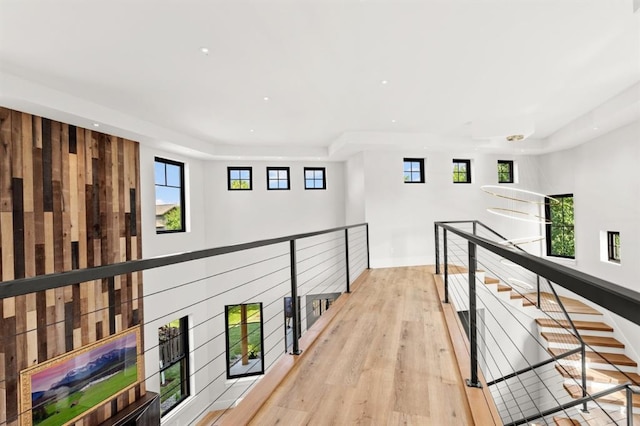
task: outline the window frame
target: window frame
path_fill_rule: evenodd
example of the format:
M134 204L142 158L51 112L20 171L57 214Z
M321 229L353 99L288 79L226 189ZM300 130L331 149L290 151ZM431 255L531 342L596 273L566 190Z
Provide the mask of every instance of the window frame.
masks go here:
M266 182L267 190L272 190L276 191L289 190L291 189L290 181L291 181L290 167L266 167ZM269 175L271 171L277 171L275 172L285 171L287 172L286 181L287 186L284 188L277 187L271 189L270 184L272 180ZM279 183L283 180L278 177L275 181Z
M264 335L263 306L262 302L253 302L251 303L241 303L229 305L225 305L225 359L227 379L234 379L253 376L264 375L265 371L265 361L264 357L265 353L264 348ZM259 305L260 321L260 340L261 356L260 354L261 367L260 371L232 375L231 372L230 354L229 316L229 309L236 306L241 306L244 305Z
M170 407L165 411L160 411L161 418L163 417L177 407L190 396L190 370L189 355L188 316L185 316L178 319L180 329L180 333L177 337L182 340L182 354L168 365L159 368L159 379L161 374L180 362L181 365L181 389L182 397L178 400ZM160 335L158 338L159 353L161 359L162 357ZM164 325L163 327L168 327L172 322ZM160 387L160 395L162 391L162 387ZM158 329L160 333L162 327Z
M227 175L228 191L251 191L253 188L253 174L251 166L227 166ZM232 188L232 180L231 175L232 171L238 171L240 172L245 171L249 171L249 187L247 188L237 187L239 188ZM233 179L234 181L237 180L241 182L247 179Z
M425 158L403 158L403 177L407 173L406 168L407 163L419 163L419 180L404 180L405 185L406 184L425 183ZM412 176L415 172L412 167L408 173Z
M607 241L608 261L619 264L621 262L620 251L621 244L620 239L620 232L616 231L607 231ZM617 245L615 241L617 235Z
M180 188L180 204L179 204L181 220L181 229L170 230L164 229L160 230L156 229L156 234L166 234L186 232L186 207L185 184L185 165L184 163L160 157L154 157L154 190L156 190L156 204L157 202L157 186L175 188ZM166 165L176 166L179 167L180 173L180 180L181 184L179 187L168 185L166 184L167 180L166 173ZM164 179L165 183L164 185L159 185L156 181L157 177L155 175L155 167L156 163L160 163L164 164L164 171L165 175Z
M568 194L551 195L545 198L545 226L546 248L546 256L551 257L555 257L569 259L575 259L575 204L573 205L574 209L573 215L574 217L574 223L568 225L564 222L560 225L554 225L563 227L563 234L565 228L570 228L574 232L573 241L573 255L570 256L561 254L556 254L552 252L552 229L554 226L551 219L552 218L551 209L552 199L559 200L563 200L567 198L574 200L574 195L572 193Z
M453 182L455 184L472 184L471 167L471 159L453 159L452 163L453 165L453 177L454 175ZM456 164L466 164L466 180L462 181L456 181L455 178L456 173L460 176L460 171L456 172L455 169Z
M498 183L501 184L505 184L514 183L515 179L514 178L514 161L512 160L497 160L498 170ZM501 176L505 173L500 171L500 165L507 165L508 167L508 172L509 180L501 180Z
M303 171L304 185L304 189L307 190L326 190L326 167L304 167ZM307 176L306 178L307 171L322 171L322 187L309 187L307 185ZM313 181L315 182L319 180L314 177Z

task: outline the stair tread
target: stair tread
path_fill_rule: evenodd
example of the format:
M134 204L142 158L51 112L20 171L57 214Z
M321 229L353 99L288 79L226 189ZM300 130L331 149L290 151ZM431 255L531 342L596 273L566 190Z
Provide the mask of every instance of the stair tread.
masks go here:
M515 292L511 292L510 294L510 298L513 299L520 299L524 298L524 296L520 294Z
M502 284L498 284L498 292L503 292L510 291L513 289L510 286Z
M558 426L580 426L580 422L576 420L571 418L561 417L554 416L553 419L554 423Z
M487 277L486 275L484 280L485 284L496 284L500 282L500 280L496 278L492 277Z
M560 301L568 313L598 315L602 315L600 312L588 305L578 300L569 297L559 296ZM555 297L552 293L544 292L540 292L541 309L546 312L563 312L562 307L557 302ZM537 294L535 292L524 295L524 296L533 300L537 300Z
M604 410L592 407L590 407L587 413L581 411L581 415L584 419L589 425L595 425L612 424L611 419L622 424L626 419L626 413L622 413L618 410L612 411L608 409L609 416L606 415ZM640 421L640 414L633 414L634 424L638 424Z
M608 331L612 332L613 328L607 324L602 322L584 321L574 321L573 322L576 328L581 330L602 331ZM536 323L541 326L546 327L562 328L571 329L570 323L566 320L556 320L548 318L540 318L536 319Z
M590 346L598 346L618 348L623 348L625 347L623 343L612 337L597 336L583 335L582 338L585 343ZM542 332L541 334L547 341L557 343L578 344L579 342L577 338L571 334L561 333L554 333Z
M618 405L626 405L626 393L621 391L615 392L597 399L596 401L608 403ZM582 389L579 385L563 383L563 385L572 398L577 399L582 397ZM633 407L640 407L640 395L633 395ZM592 387L587 386L587 392L591 395L598 392L596 392L590 388Z
M585 355L587 360L587 362L605 364L608 362L615 365L636 367L637 363L635 361L624 354L611 353L586 351ZM553 348L549 348L546 350L556 357L568 351L567 349ZM580 360L580 354L573 354L563 359L574 360Z
M611 370L606 370L587 368L586 372L587 380L600 383L613 384L621 384L633 381L636 385L640 385L640 375L635 373L627 372L623 373L619 371ZM556 368L561 375L566 378L581 379L581 370L578 368L570 366L562 366L556 365Z

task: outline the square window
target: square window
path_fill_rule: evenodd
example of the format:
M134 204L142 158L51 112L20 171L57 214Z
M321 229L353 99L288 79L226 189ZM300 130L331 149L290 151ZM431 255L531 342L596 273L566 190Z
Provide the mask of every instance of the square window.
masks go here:
M607 231L608 251L608 260L612 262L620 263L620 232Z
M571 258L575 257L574 209L573 194L551 195L545 199L546 242L548 256Z
M230 305L225 307L227 359L227 379L264 374L263 339L262 303Z
M156 201L156 233L184 232L186 230L185 223L185 208L184 179L184 164L169 160L156 157L154 165Z
M252 190L252 167L228 167L228 190Z
M290 171L289 167L267 167L267 190L290 190L290 181L289 174L290 176Z
M166 325L159 328L158 332L160 360L160 388L161 416L163 416L172 409L189 396L189 369L188 356L189 352L188 337L188 321L187 317L183 317L175 320Z
M471 183L471 160L459 159L453 159L453 183Z
M322 190L326 189L326 181L325 168L315 168L305 167L304 170L305 185L305 189L313 190L314 189L318 189Z
M498 160L497 166L498 170L498 183L514 183L514 162L509 160Z
M425 183L424 163L424 159L420 158L404 158L403 167L403 174L405 183Z

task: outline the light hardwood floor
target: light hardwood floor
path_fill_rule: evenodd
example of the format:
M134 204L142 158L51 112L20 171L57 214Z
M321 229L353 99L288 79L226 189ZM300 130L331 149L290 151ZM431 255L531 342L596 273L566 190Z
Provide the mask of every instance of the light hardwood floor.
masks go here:
M424 425L472 425L473 421L444 321L434 281L425 266L371 270L368 279L354 291L328 327L266 402L250 424L255 425L348 425L357 424L376 425L401 424Z

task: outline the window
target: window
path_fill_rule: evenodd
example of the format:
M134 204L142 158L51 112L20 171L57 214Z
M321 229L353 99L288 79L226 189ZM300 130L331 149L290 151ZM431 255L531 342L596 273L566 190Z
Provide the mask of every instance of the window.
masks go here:
M425 183L424 164L424 159L412 158L404 158L404 167L403 165L404 181L406 183Z
M498 183L514 183L514 162L509 160L498 160L497 166L498 168Z
M290 190L289 170L290 171L289 167L267 167L267 190Z
M161 416L163 416L182 401L189 396L188 333L188 321L187 317L183 317L159 328L160 376L160 388Z
M620 234L621 233L617 232L607 231L608 249L608 260L612 262L620 263Z
M471 160L453 159L453 183L471 183Z
M545 203L546 233L547 255L552 256L570 258L574 258L575 254L574 213L574 205L573 194L565 194L563 195L554 195L546 198Z
M226 330L227 360L227 378L233 378L264 374L263 342L262 303L257 303L225 306Z
M325 168L314 168L304 167L305 189L326 189L326 183Z
M228 167L228 190L252 190L252 167Z
M184 164L177 162L156 157L155 160L155 180L156 202L156 233L185 232L185 213L184 174Z

